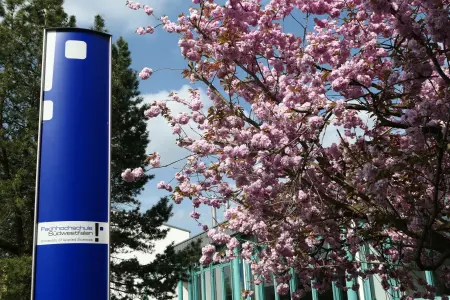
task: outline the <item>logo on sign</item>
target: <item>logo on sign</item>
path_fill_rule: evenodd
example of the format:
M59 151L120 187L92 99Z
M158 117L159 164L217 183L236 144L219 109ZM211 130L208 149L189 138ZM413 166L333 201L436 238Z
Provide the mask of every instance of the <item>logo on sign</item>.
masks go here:
M107 223L75 221L69 221L65 222L58 222L38 223L38 245L66 243L108 243Z
M49 237L50 236L68 236L77 235L92 236L94 235L94 231L92 227L93 226L41 226L41 231L46 231ZM98 223L96 223L96 224L98 228ZM98 232L97 235L98 237Z

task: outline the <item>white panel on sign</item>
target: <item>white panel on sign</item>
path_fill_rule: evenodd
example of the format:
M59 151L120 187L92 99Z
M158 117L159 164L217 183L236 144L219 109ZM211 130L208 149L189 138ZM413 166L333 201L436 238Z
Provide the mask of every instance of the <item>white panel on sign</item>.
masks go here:
M55 56L56 40L56 32L48 32L46 38L46 53L45 60L44 83L44 91L50 91L52 88L53 79L54 65Z
M77 40L67 40L65 44L65 57L69 59L85 59L87 55L87 46L86 42Z
M43 105L43 119L44 121L51 120L53 117L53 101L49 100L44 100Z
M61 221L59 222L46 222L38 223L37 241L37 245L66 244L78 243L85 244L109 244L109 224L104 222L78 221Z

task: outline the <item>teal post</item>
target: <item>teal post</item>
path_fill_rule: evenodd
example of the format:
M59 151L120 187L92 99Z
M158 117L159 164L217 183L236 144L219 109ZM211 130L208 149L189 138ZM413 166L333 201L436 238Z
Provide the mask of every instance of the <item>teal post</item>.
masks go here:
M258 287L258 291L261 298L262 299L264 299L265 296L264 293L265 295L264 290L264 283L260 283L257 287Z
M318 291L316 289L312 288L313 286L314 280L312 280L311 283L312 295L312 299L314 300L318 300Z
M198 277L194 272L193 279L193 300L198 300L198 292L199 294L198 287Z
M374 275L370 275L365 279L363 279L363 285L364 299L371 299L372 293L372 289L370 281L374 279L373 278L369 277ZM368 253L368 249L364 244L360 249L360 254L359 256L362 263L362 268L363 270L367 270L369 269L369 265L367 262L366 254Z
M349 281L347 279L347 274L348 276L347 272L344 277L345 282L345 286L348 288L347 292L347 296L348 300L358 300L358 291L354 291L352 288L354 284L355 282L356 284L356 279L353 279ZM347 257L348 257L350 261L354 261L354 258L352 254L347 250ZM343 293L345 293L344 289L340 291ZM341 298L343 298L343 295L341 295Z
M433 275L431 271L425 271L426 280L429 285L433 286L435 285Z
M396 280L392 279L389 279L388 281L390 285L389 291L392 300L399 300L400 298L400 296L399 291L395 291L392 287L397 285L397 284ZM390 248L390 242L388 241L386 241L386 248ZM383 248L382 251L384 250Z
M203 267L203 265L200 270L201 289L201 299L203 300L207 300L206 297L206 287L205 282L206 284L205 277L205 271ZM209 298L208 300L210 300Z
M183 283L180 279L178 282L178 300L183 300Z
M353 284L355 283L356 279L352 279L351 281L347 281L346 279L346 287L348 288L347 293L347 299L350 300L358 300L358 291L354 291L352 288Z
M193 274L190 272L189 271L190 276L189 276L190 278L188 282L188 300L193 300L193 287L192 282L194 278Z
M372 293L370 282L371 279L369 277L364 280L363 281L363 285L364 299L371 299Z
M334 281L333 280L332 285L333 299L336 300L340 300L342 299L341 294L342 291L337 287Z
M216 300L217 293L216 278L216 269L213 269L211 265L210 266L211 284L211 298L212 300Z
M236 256L237 257L233 259L231 264L232 274L232 288L233 300L240 300L241 298L241 287L240 274L239 257L239 253L237 249L235 247L234 252Z
M272 275L272 279L273 285L274 290L275 300L280 300L279 294L277 292L277 283L274 275Z
M345 291L340 288L337 287L335 282L332 282L333 299L336 300L341 300L345 299L343 293L345 293ZM356 292L350 290L346 292L347 294L348 300L358 300L358 296ZM348 284L346 280L346 285L348 288Z
M221 268L221 277L222 281L221 279L222 293L222 299L226 299L226 292L225 275L225 271L223 265Z
M290 271L291 276L290 283L290 292L291 298L293 294L297 289L297 280L296 275L294 269L291 268Z
M245 289L250 290L252 290L252 286L251 282L252 278L252 274L251 269L249 264L247 263L244 264L244 261L243 263L245 267L246 277L246 283Z
M398 291L396 291L391 287L397 284L395 280L391 279L390 282L391 286L389 290L391 295L391 299L394 300L400 300L400 296Z

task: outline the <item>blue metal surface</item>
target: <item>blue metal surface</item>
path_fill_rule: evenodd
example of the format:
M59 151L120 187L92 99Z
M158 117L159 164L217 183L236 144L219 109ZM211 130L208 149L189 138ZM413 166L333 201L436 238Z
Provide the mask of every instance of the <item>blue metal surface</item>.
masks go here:
M41 138L37 222L77 221L109 222L109 144L110 126L109 122L110 100L110 36L87 31L79 31L59 29L56 32L56 43L52 89L43 93L43 100L53 100L53 119L43 122L40 134ZM106 300L109 296L109 244L55 244L53 245L37 245L35 251L34 300ZM65 57L65 44L66 40L77 40L87 42L87 55L85 59L69 59Z

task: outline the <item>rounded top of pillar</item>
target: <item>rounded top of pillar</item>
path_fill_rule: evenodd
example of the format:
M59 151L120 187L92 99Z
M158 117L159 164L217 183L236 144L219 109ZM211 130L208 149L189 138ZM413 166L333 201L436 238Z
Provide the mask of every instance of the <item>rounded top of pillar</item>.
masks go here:
M45 31L48 32L52 31L55 32L80 32L98 35L106 37L111 37L112 35L107 33L89 29L84 28L72 27L52 27L50 28L45 28Z

